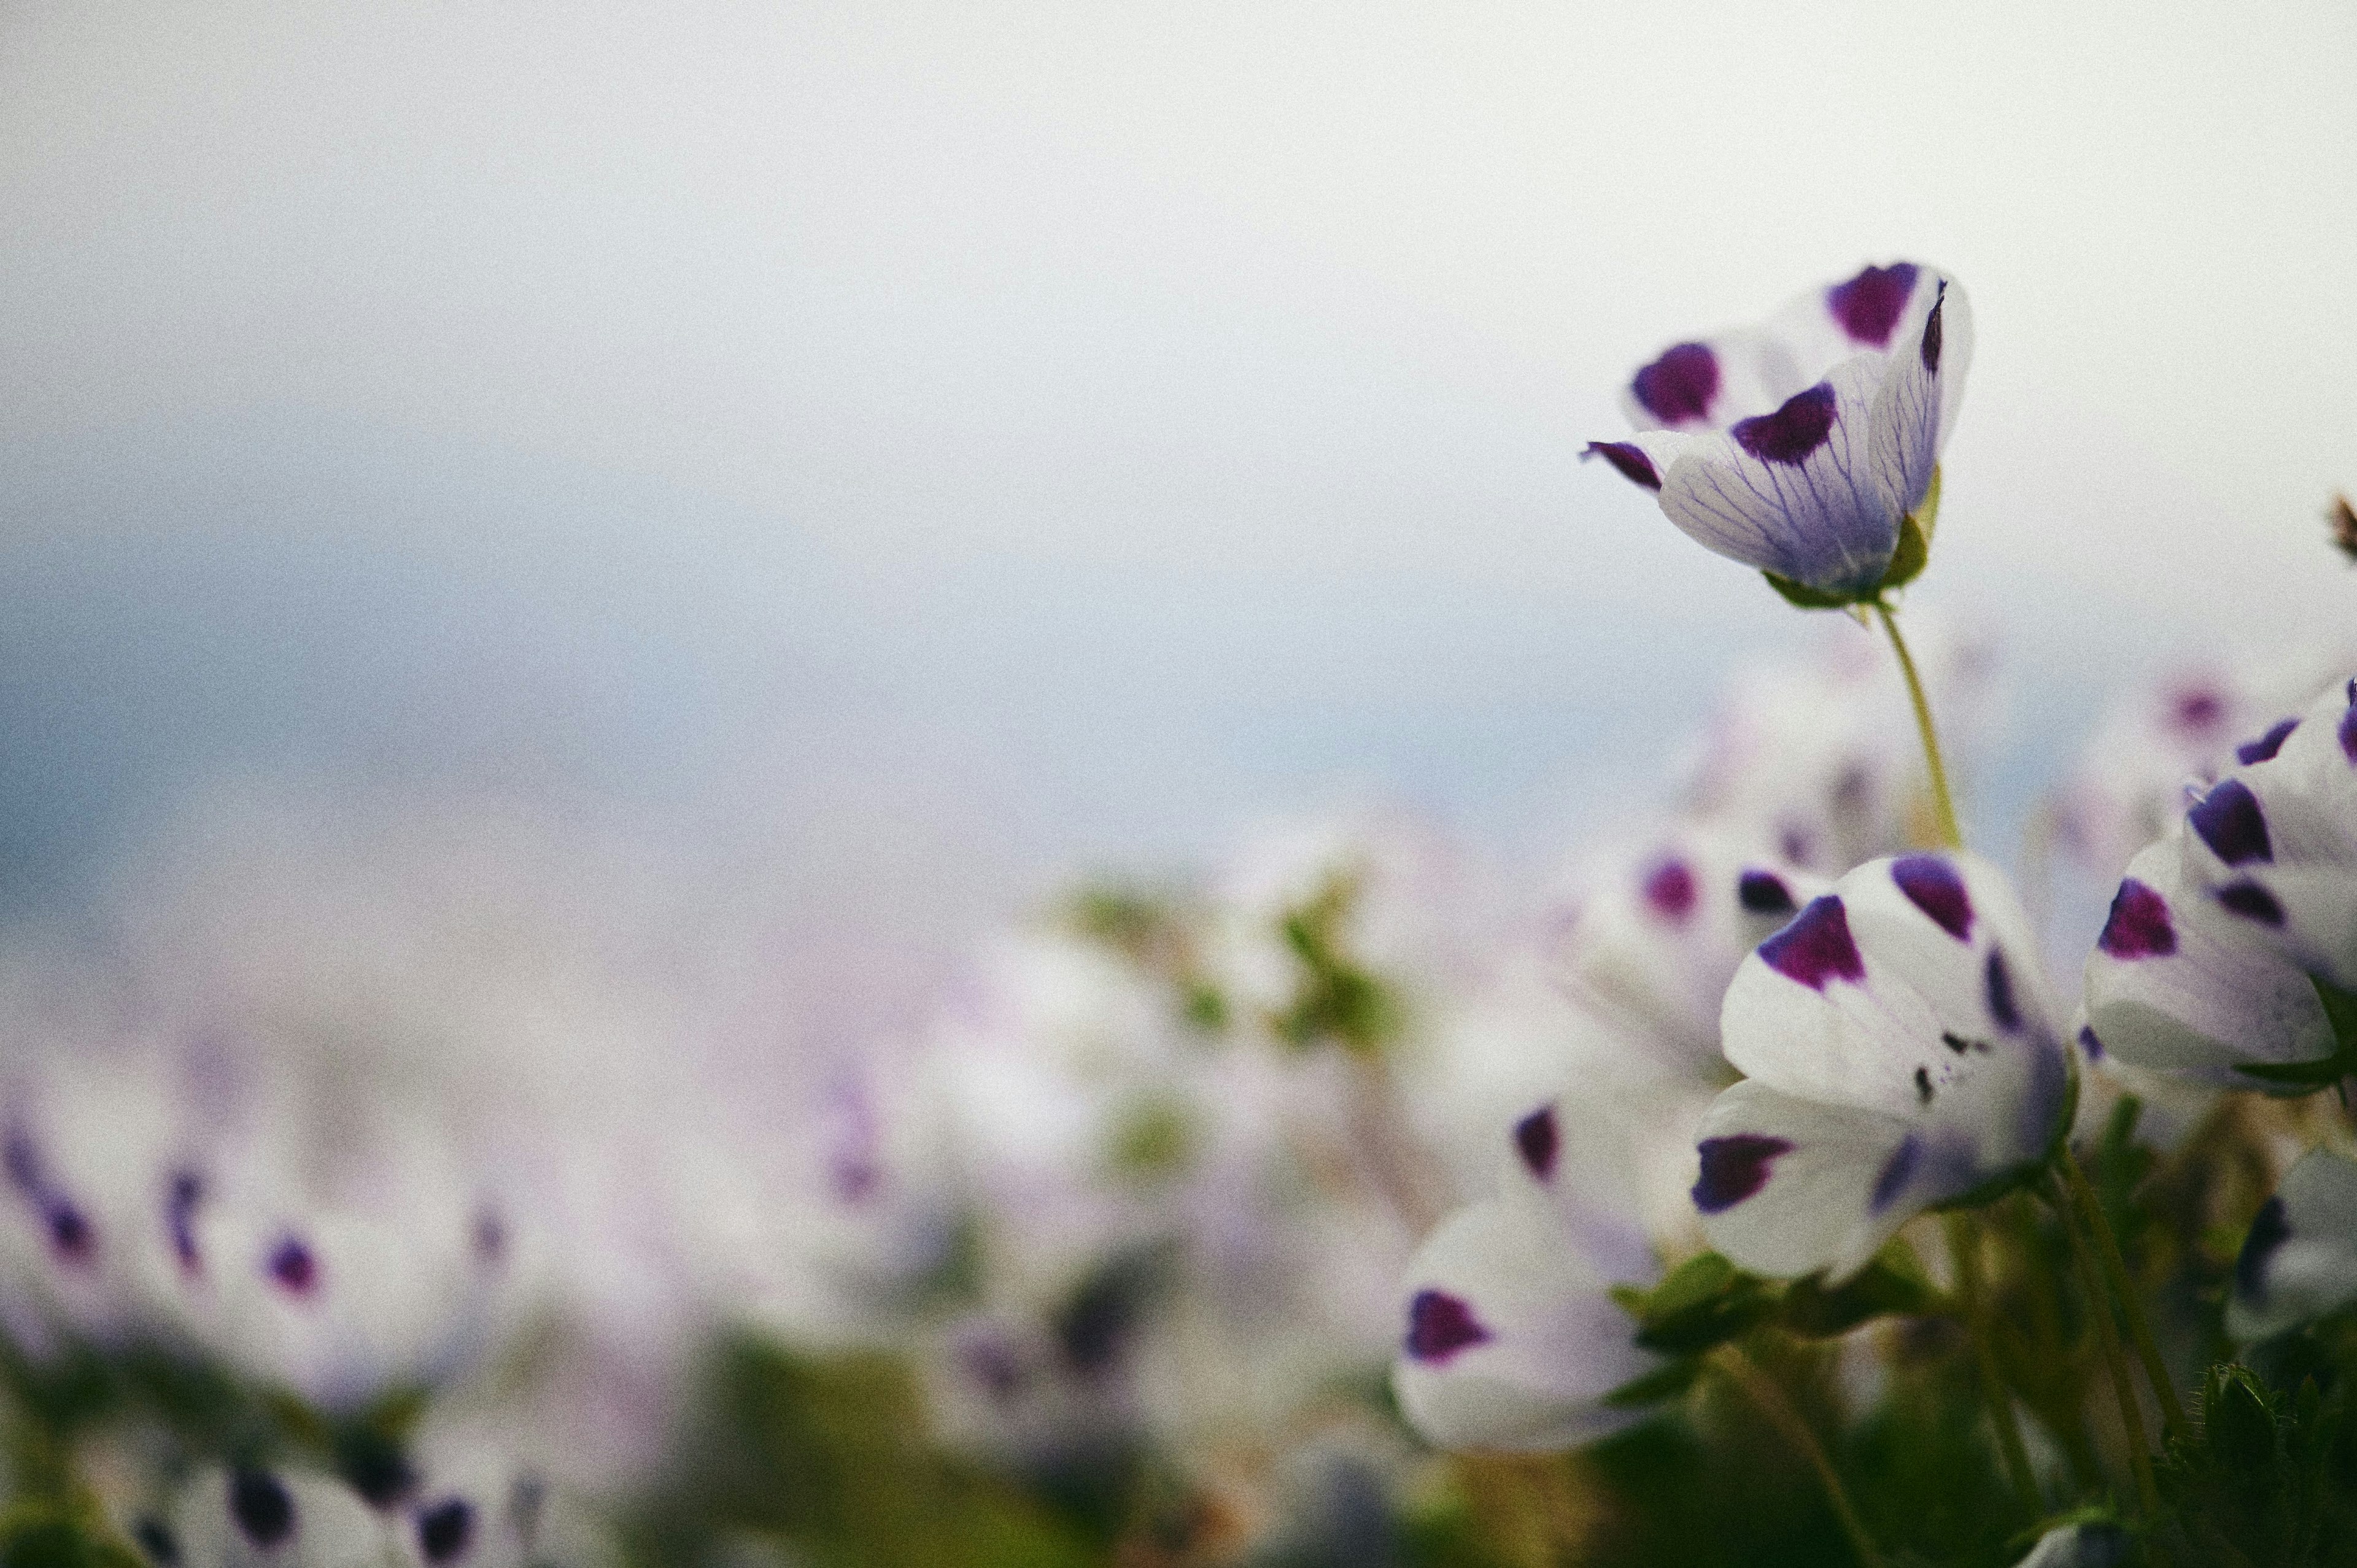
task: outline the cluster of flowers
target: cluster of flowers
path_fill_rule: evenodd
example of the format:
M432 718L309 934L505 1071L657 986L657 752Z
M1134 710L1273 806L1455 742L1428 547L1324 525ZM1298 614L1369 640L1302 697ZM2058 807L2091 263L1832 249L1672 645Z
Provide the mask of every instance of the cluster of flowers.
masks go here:
M1948 774L1995 726L1989 649L1937 624L1902 639L1896 596L1925 568L1973 332L1964 292L1935 269L1899 263L1808 294L1765 326L1674 346L1631 380L1631 436L1590 447L1689 533L1806 608L1850 612L1807 658L1739 680L1653 814L1613 823L1529 897L1412 820L1371 811L1264 833L1207 877L1087 886L985 948L922 1023L897 1033L798 1013L764 976L771 925L700 881L494 820L211 832L234 851L142 881L96 942L20 936L0 968L0 1351L14 1437L0 1555L44 1543L167 1568L413 1560L437 1567L772 1561L1241 1563L1917 1559L1970 1564L2352 1561L2357 1457L2341 1423L2357 1369L2357 1137L2339 1092L2357 1071L2357 638L2265 662L2184 670L2125 700L2033 815L2024 886L1961 844ZM2093 889L2084 932L2054 907Z

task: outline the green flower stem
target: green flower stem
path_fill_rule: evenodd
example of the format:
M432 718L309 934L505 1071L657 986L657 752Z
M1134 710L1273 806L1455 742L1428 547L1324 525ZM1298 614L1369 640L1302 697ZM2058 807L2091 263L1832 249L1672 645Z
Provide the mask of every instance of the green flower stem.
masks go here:
M1960 1210L1944 1215L1946 1237L1954 1266L1957 1291L1966 1316L1977 1360L1979 1378L1991 1423L2010 1480L2027 1512L2033 1518L2042 1513L2045 1505L2026 1451L2008 1390L1999 1372L1981 1271L1980 1237L1971 1218Z
M1927 763L1941 846L1952 850L1962 849L1963 843L1932 714L1916 665L1888 604L1877 600L1872 607L1887 633L1900 667L1910 699Z
M2126 1268L2125 1260L2105 1213L2074 1153L2066 1146L2060 1160L2065 1181L2085 1224L2095 1239L2096 1250L2112 1291L2115 1294L2138 1358L2158 1402L2166 1432L2172 1438L2183 1437L2187 1430L2186 1416Z
M1807 1460L1816 1472L1838 1521L1862 1568L1883 1568L1884 1560L1871 1541L1835 1467L1813 1432L1780 1386L1737 1347L1729 1345L1716 1360L1717 1366Z
M2051 1195L2060 1214L2118 1405L2124 1438L2143 1517L2157 1518L2159 1503L2144 1431L2142 1416L2100 1268L2079 1223L2064 1177L2053 1176Z

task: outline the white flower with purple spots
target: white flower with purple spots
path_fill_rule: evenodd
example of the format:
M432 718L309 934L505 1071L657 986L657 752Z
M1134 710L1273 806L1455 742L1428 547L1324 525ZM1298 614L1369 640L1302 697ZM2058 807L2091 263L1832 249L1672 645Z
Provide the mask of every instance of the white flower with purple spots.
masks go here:
M2357 991L2357 678L2329 690L2301 714L2276 725L2239 750L2239 763L2188 810L2187 869L2195 885L2282 957L2309 976L2343 993Z
M1806 294L1762 327L1674 345L1634 374L1626 399L1640 435L1586 449L1657 496L1670 521L1706 547L1832 603L1868 600L1890 577L1905 520L1922 511L1932 493L1939 456L1956 418L1972 345L1969 308L1961 286L1933 268L1900 262Z
M2306 975L2266 943L2259 929L2224 908L2195 881L2187 864L2190 830L2182 820L2172 833L2132 858L2084 970L2086 1020L2078 1042L2090 1055L2223 1089L2272 1089L2303 1094L2316 1087L2311 1083L2267 1081L2266 1070L2330 1058L2335 1037L2316 990Z
M1631 1420L1631 1412L1607 1402L1607 1396L1660 1365L1660 1359L1634 1343L1635 1325L1609 1294L1615 1284L1649 1284L1660 1270L1642 1230L1610 1197L1617 1187L1608 1172L1574 1169L1598 1152L1594 1140L1575 1135L1561 1101L1534 1109L1511 1129L1512 1152L1497 1196L1458 1211L1428 1235L1405 1274L1405 1331L1394 1380L1400 1405L1418 1430L1445 1447L1557 1450L1603 1436Z
M2226 1316L2226 1328L2236 1340L2251 1341L2290 1329L2357 1302L2357 1161L2319 1148L2297 1162L2255 1217L2237 1261Z
M1961 854L1879 859L1853 869L1743 962L1727 994L1722 1024L1725 1055L1748 1079L1720 1094L1701 1126L1699 1178L1692 1193L1713 1246L1746 1270L1786 1278L1827 1269L1836 1279L1855 1273L1912 1215L1960 1201L2037 1166L2050 1155L2068 1122L2074 1080L2036 963L2031 928L1999 871L1980 859Z

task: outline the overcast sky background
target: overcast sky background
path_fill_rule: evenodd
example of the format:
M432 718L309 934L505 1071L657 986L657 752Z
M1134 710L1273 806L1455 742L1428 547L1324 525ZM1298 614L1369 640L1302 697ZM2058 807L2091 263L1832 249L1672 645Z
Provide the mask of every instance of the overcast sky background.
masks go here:
M2321 549L2320 505L2357 478L2357 11L2341 3L2247 6L1094 5L102 4L16 0L0 16L0 898L30 907L70 893L218 779L296 773L525 792L764 840L826 908L954 927L1084 859L1157 863L1200 851L1251 815L1374 790L1427 807L1493 846L1524 848L1659 767L1734 662L1804 631L1753 575L1700 552L1577 446L1617 431L1620 379L1669 340L1757 314L1869 260L1934 260L1972 290L1979 339L1924 598L2000 625L2014 670L2013 791L2139 666L2222 639L2244 647L2357 616L2357 582Z

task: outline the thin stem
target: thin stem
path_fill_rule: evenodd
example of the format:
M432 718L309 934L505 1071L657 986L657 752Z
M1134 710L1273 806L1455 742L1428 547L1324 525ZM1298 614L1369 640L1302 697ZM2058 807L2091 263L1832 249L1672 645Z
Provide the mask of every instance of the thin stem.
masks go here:
M1836 1471L1809 1426L1781 1389L1739 1349L1730 1345L1717 1361L1722 1372L1736 1383L1786 1439L1807 1458L1818 1476L1835 1516L1862 1568L1882 1568L1883 1559L1872 1542Z
M1953 1210L1944 1217L1946 1235L1956 1273L1957 1286L1967 1317L1987 1411L2008 1476L2027 1511L2034 1517L2042 1512L2044 1504L2021 1437L2009 1391L2000 1376L1982 1276L1979 1236L1969 1216Z
M2117 1401L2126 1450L2143 1515L2149 1520L2158 1514L2158 1497L2147 1451L2141 1412L2097 1262L2081 1229L2064 1179L2056 1176L2053 1194Z
M1926 759L1934 806L1935 822L1943 848L1960 849L1963 843L1932 714L1916 665L1889 607L1878 601L1872 606L1883 626L1899 661L1908 689Z
M2138 1358L2158 1402L2166 1432L2172 1438L2181 1437L2188 1428L2185 1414L2126 1270L2125 1260L2104 1209L2074 1153L2066 1146L2061 1163L2066 1183L2086 1225L2095 1238L2097 1252L2119 1305Z

